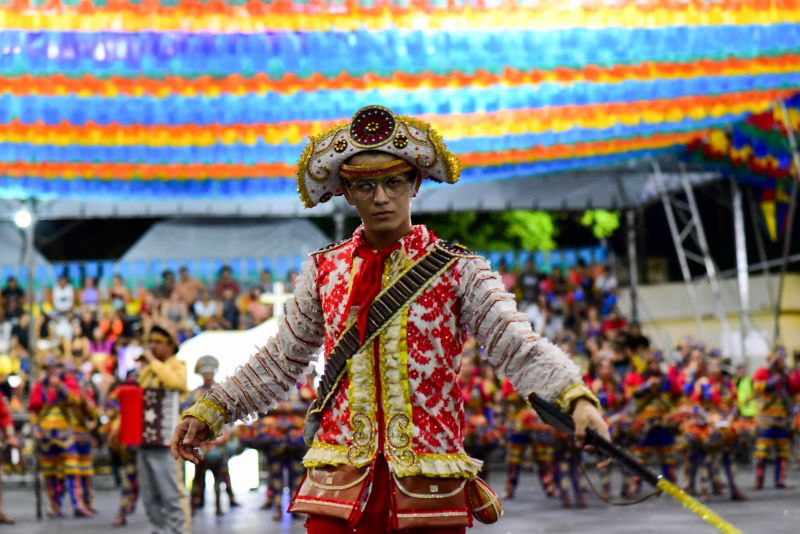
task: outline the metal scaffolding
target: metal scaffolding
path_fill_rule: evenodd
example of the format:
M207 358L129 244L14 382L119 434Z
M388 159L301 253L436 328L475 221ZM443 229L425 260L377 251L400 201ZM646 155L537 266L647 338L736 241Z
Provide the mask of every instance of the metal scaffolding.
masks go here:
M707 279L710 285L714 303L714 309L719 321L721 330L721 348L726 352L729 335L729 326L722 302L722 298L716 265L711 257L706 236L690 180L682 165L679 177L685 200L669 194L660 166L656 160L653 165L655 181L666 216L690 302L694 311L698 334L701 338L706 338L696 289L693 283L689 264L691 260L705 269Z

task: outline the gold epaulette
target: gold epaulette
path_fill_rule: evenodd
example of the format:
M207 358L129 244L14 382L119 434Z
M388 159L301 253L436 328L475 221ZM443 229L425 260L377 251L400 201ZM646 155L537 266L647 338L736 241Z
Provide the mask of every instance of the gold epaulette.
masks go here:
M481 257L478 253L467 248L459 244L450 242L440 239L434 245L442 250L454 256L468 258L477 258Z
M332 251L341 247L352 241L352 237L338 242L332 243L310 254L312 256L326 253Z

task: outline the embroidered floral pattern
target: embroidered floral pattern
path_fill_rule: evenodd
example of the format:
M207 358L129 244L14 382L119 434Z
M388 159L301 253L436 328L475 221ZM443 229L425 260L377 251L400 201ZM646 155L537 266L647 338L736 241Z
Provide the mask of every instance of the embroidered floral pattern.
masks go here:
M396 476L415 475L473 477L482 464L463 453L464 409L457 378L466 328L474 332L500 377L508 377L516 388L525 394L532 391L565 407L586 394L576 366L556 347L534 333L525 317L518 313L512 296L505 292L500 279L482 258L465 253L416 297L414 301L397 315L378 339L380 367L376 370L372 345L354 355L348 364L348 372L330 405L322 414L321 426L304 460L306 466L347 464L364 465L372 461L381 445ZM353 253L363 238L360 228L351 240L313 255L303 268L294 300L290 304L277 336L268 341L234 376L209 390L205 406L191 408L213 426L243 418L256 411L266 412L286 395L321 346L327 356L352 315L346 310L352 278L360 262ZM433 248L437 238L423 226L416 226L402 241L402 248L389 257L384 284ZM381 380L385 443L378 444L376 376Z

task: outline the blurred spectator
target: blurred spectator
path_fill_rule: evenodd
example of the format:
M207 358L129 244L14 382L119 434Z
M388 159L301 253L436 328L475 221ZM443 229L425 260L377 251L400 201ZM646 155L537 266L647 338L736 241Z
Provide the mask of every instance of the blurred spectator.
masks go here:
M219 278L214 289L214 294L217 299L223 299L224 293L226 289L230 289L234 298L240 294L240 286L233 278L230 266L225 265L220 268Z
M538 301L539 291L539 275L536 270L533 258L529 258L526 262L524 269L519 275L517 281L521 302L530 303L535 303Z
M603 267L603 272L600 274L595 282L595 289L603 296L615 293L618 285L616 277L613 275L610 264Z
M80 296L80 304L91 309L96 309L99 302L99 293L94 278L87 276L84 279L83 287Z
M547 318L547 301L545 295L540 295L536 302L530 303L525 311L528 319L531 324L534 331L538 333L544 332Z
M188 317L188 307L186 302L182 300L177 289L171 293L168 299L161 302L159 313L159 322L179 325L186 321Z
M515 274L509 270L509 267L505 259L501 259L498 265L498 272L504 285L506 290L513 293L515 288L517 284L517 278Z
M259 287L254 287L248 295L246 303L247 319L245 327L251 327L260 324L272 316L272 306L264 303L261 300L261 293Z
M27 353L29 350L29 332L30 316L26 314L19 317L17 324L12 328L12 336L18 346Z
M122 335L125 330L125 315L124 310L114 310L108 313L99 321L98 326L104 337L112 342Z
M19 287L17 280L14 276L8 276L6 287L2 291L3 306L6 318L10 320L20 317L23 312L23 307L25 296L24 290Z
M198 299L200 292L204 287L202 283L195 278L191 277L187 266L182 266L179 270L179 279L175 286L175 290L182 302L189 306L190 306Z
M289 270L287 274L287 284L284 292L290 293L294 292L299 274L296 270Z
M120 274L115 274L109 292L109 296L111 300L112 307L115 309L123 308L131 299L130 289L125 284Z
M642 334L641 329L641 325L637 322L632 322L629 327L629 331L627 335L626 344L629 348L635 352L638 352L644 350L649 349L651 340Z
M273 293L273 284L272 275L271 271L265 269L260 273L259 282L257 288L259 294L268 293Z
M78 366L90 358L89 338L84 333L83 327L80 322L74 322L71 339L64 339L63 344L63 353L67 362L71 362Z
M168 269L162 272L162 279L160 285L155 288L154 293L157 297L166 299L170 297L175 289L176 283L174 273Z
M87 338L87 339L91 337L94 330L98 325L98 322L94 310L87 308L81 309L79 323L83 337Z
M582 326L582 333L585 339L599 339L603 333L603 326L599 316L598 309L593 306L588 308L586 319Z
M72 285L69 281L65 272L58 279L56 286L53 288L52 297L52 302L54 310L60 315L64 315L68 312L73 310L76 302L74 289Z
M73 327L72 323L74 318L73 311L70 310L55 317L54 322L53 329L56 340L61 343L65 340L71 340L72 337Z
M218 317L221 321L223 329L232 330L240 328L240 311L238 307L237 300L232 287L226 287L223 291L218 312Z
M112 357L113 341L107 337L101 328L96 328L91 339L88 344L89 357L95 369L104 369L108 358Z
M202 328L206 328L209 320L217 315L217 302L211 299L208 290L205 288L201 288L199 299L194 302L193 309L198 325Z
M627 323L625 319L619 315L617 309L614 307L603 322L603 331L608 339L614 339L618 331L625 329L627 327Z

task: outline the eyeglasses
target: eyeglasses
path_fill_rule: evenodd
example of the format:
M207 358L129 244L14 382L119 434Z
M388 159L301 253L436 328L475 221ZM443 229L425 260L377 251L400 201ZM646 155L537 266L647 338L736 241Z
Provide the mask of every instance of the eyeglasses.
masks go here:
M399 176L391 176L380 180L360 180L353 183L348 183L348 188L355 199L363 201L372 199L379 185L381 185L388 198L397 198L406 195L410 192L413 182L407 178Z

